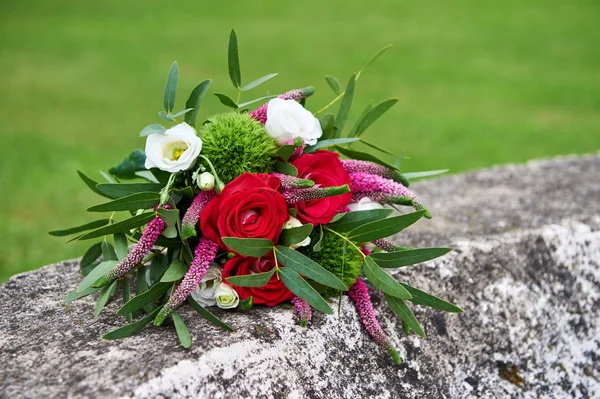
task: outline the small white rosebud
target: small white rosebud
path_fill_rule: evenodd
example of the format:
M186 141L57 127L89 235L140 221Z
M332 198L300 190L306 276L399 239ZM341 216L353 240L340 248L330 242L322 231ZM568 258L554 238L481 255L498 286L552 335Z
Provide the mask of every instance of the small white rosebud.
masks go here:
M283 229L289 229L299 227L303 225L299 220L292 216L290 216L290 219L283 225ZM307 246L309 245L311 241L310 237L306 237L304 240L299 243L290 246L291 249L295 249L300 247Z
M203 172L198 176L197 181L196 179L199 188L204 191L208 191L213 189L215 184L215 179L212 173L208 172Z
M239 297L236 291L229 285L222 282L218 284L215 293L216 303L219 308L226 309L231 309L237 307L239 303Z

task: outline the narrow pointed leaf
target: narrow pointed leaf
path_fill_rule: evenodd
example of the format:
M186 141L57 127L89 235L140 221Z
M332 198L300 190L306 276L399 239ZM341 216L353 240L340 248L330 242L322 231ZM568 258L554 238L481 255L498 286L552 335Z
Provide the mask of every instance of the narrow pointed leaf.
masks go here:
M306 239L311 233L313 229L313 224L305 224L296 228L282 229L279 240L279 245L286 247L288 247L299 243Z
M364 272L369 281L373 283L380 290L389 295L402 299L411 299L411 294L398 282L392 277L380 268L374 260L369 256L365 258L364 268Z
M142 192L119 198L112 201L90 207L86 211L94 212L128 211L126 210L134 211L140 209L152 209L159 203L160 197L159 193L147 192Z
M228 65L229 75L232 83L236 88L240 88L241 84L241 76L239 60L238 47L237 36L235 30L232 29L229 40L228 51Z
M100 288L95 288L90 286L86 289L78 293L76 289L70 292L69 293L65 299L65 303L70 303L76 300L84 297L96 292L100 290Z
M345 213L340 219L335 222L329 224L325 227L341 233L344 232L349 232L363 225L380 220L382 220L390 216L393 211L392 209L371 209L373 210L356 211Z
M373 101L371 101L365 108L361 114L357 119L351 130L349 131L348 136L349 137L353 137L357 136L357 133L362 120L364 120L365 116L373 109Z
M50 235L57 237L65 236L82 232L98 228L104 226L109 223L110 219L102 219L91 222L75 227L63 230L58 230L49 232Z
M182 115L185 115L195 109L193 108L187 108L183 110L171 115L172 118L174 119Z
M170 69L164 91L164 110L169 113L173 110L175 102L176 91L178 82L178 65L176 61L172 65Z
M130 299L131 293L131 286L129 278L125 278L123 281L122 290L123 299L123 303L127 303ZM132 315L133 314L129 313L124 316L129 323L132 322Z
M341 87L340 83L336 77L329 75L325 75L325 79L327 83L334 93L334 94L338 95L341 94Z
M224 237L221 239L230 249L241 255L259 258L265 255L273 250L273 243L267 239L246 238Z
M155 123L147 126L142 129L139 135L139 137L145 137L154 134L162 134L167 130L164 126Z
M250 105L260 101L267 100L277 97L277 95L267 95L269 96L265 96L258 98L242 103L238 104L237 106L238 108L242 108Z
M79 237L79 240L85 240L115 233L122 232L126 233L130 230L134 228L142 226L154 219L155 213L145 213L138 215L117 223L105 226Z
M115 250L117 257L117 258L120 262L122 260L127 256L128 252L128 243L126 235L122 233L116 233L115 235L114 233Z
M371 148L383 153L394 157L398 157L397 155L390 152L382 148L372 144L368 142L363 139L361 139L361 143Z
M387 302L389 306L392 310L403 322L405 326L405 331L406 333L407 327L411 329L416 333L423 338L425 338L425 334L416 318L410 309L403 300L386 294L385 297Z
M397 99L388 99L379 104L375 106L365 114L363 118L359 122L355 133L356 137L361 135L378 119L393 106L400 100Z
M113 199L120 198L140 193L159 193L164 185L156 183L125 183L121 184L98 184L97 188L102 195Z
M117 261L104 261L94 268L83 280L80 284L76 291L79 294L86 290L95 282L107 273L111 271L117 264Z
M313 287L307 282L296 272L292 268L284 267L279 269L279 276L284 285L297 296L301 298L314 308L324 313L333 314L333 311L329 305Z
M385 253L383 252L370 255L377 263L381 268L394 268L412 265L430 260L444 255L452 250L451 248L417 248L419 249L404 250L395 252Z
M247 84L240 88L240 91L248 91L271 79L278 75L278 73L273 73L266 75L259 78Z
M94 317L98 317L111 295L111 294L117 283L117 281L115 281L109 285L102 288L97 300L94 313Z
M101 248L101 244L100 242L93 245L89 248L88 249L83 256L81 261L80 262L80 268L85 268L96 262L102 253Z
M103 196L107 197L108 196L97 188L98 183L90 178L80 171L78 170L77 172L80 177L85 184L94 192L102 196Z
M184 321L178 313L175 310L172 314L172 316L177 334L179 340L182 347L186 349L190 349L192 342L192 338L186 325Z
M154 319L160 310L160 306L151 313L139 320L125 326L109 332L102 337L103 339L110 340L119 339L129 337L138 333L144 329L144 327Z
M320 284L343 291L347 291L347 288L343 282L336 276L324 268L322 266L299 252L284 246L277 246L276 255L279 262L285 266L292 269L303 276L311 279Z
M142 294L137 295L124 305L117 311L117 315L123 316L125 314L134 312L142 308L146 305L154 302L159 299L168 291L172 284L166 283L158 283L153 286Z
M116 252L114 248L111 244L104 240L101 244L102 255L104 261L118 261L118 256L117 258Z
M160 281L164 283L176 281L182 278L189 269L189 267L179 260L175 259L164 273Z
M238 108L238 105L231 98L224 94L215 92L214 95L218 97L219 101L224 105L231 108L236 109Z
M312 153L319 149L336 145L346 144L359 141L361 139L353 137L347 138L338 138L319 141L313 146L306 147L305 152L308 153Z
M197 116L203 99L210 87L212 80L205 80L199 84L194 88L185 104L186 108L192 108L191 112L186 113L185 118L185 122L193 127L195 126Z
M423 209L412 213L392 217L367 223L358 227L357 227L348 233L348 237L353 241L358 242L370 242L382 238L386 238L399 232L411 225L421 218L425 212Z
M269 281L275 272L275 267L270 271L261 273L249 274L251 275L234 276L226 278L226 281L230 284L235 286L248 287L262 287L266 285Z
M408 179L417 179L421 178L434 176L439 175L445 173L449 171L449 169L444 169L440 170L435 170L419 172L413 172L403 173L404 176Z
M411 301L416 304L425 306L429 307L443 311L453 313L462 313L463 311L461 308L432 295L403 283L399 283L406 288L408 292L412 295Z
M322 130L322 135L321 140L325 140L329 139L334 136L335 122L335 118L333 114L329 113L327 113L319 120Z
M191 298L188 298L188 303L203 317L208 321L216 326L228 331L234 331L234 328L228 324L222 321L217 317L197 303Z
M348 118L353 100L354 91L356 78L356 74L353 74L348 83L346 87L345 93L341 101L340 107L336 119L336 127L335 138L340 137L342 131Z

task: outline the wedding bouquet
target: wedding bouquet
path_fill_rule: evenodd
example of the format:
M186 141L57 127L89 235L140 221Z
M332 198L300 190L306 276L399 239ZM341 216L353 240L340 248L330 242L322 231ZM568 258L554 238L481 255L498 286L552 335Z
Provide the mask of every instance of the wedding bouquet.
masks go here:
M146 138L145 151L137 150L103 176L108 182L98 183L79 171L86 186L109 201L88 208L89 212L109 212L111 216L69 229L49 233L56 236L77 235L72 240L99 240L87 250L80 262L83 282L67 296L67 302L98 292L95 317L119 290L124 304L116 313L130 323L105 335L105 339L123 338L139 332L150 322L158 327L171 318L182 346L189 349L192 337L177 310L186 301L205 319L227 330L233 329L206 309L213 306L225 309L247 310L254 305L274 306L291 302L302 327L310 324L313 310L333 314L331 303L346 293L354 302L366 331L400 363L400 358L376 320L366 280L383 293L390 308L401 318L406 333L425 334L406 302L450 312L461 312L460 308L391 277L384 269L402 267L426 261L447 253L449 248L413 248L399 246L387 239L424 217L432 217L409 187L409 179L442 173L438 171L401 174L397 166L351 147L358 141L382 153L390 154L360 137L374 122L398 101L394 98L366 108L349 129L346 123L353 100L355 84L364 69L352 75L344 91L336 78L325 76L336 97L324 108L314 113L305 108L306 99L315 91L309 87L240 103L240 96L277 75L272 73L242 86L236 33L231 31L228 53L229 75L238 95L236 101L222 93L213 93L230 110L211 116L201 124L196 124L201 104L212 82L205 79L192 91L182 111L174 112L178 73L177 62L171 66L164 92L164 110L157 114L164 124L150 124L139 135ZM393 215L396 206L412 206L414 212ZM338 114L324 113L339 101ZM126 218L115 219L116 212L125 212ZM250 110L252 104L265 104ZM365 67L385 50L375 55Z

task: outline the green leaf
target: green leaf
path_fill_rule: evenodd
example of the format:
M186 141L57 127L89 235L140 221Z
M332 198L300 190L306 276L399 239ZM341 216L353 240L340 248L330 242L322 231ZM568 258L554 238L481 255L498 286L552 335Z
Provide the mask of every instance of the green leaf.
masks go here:
M226 95L222 93L215 92L214 95L218 97L219 101L224 105L231 108L236 109L238 108L238 105L235 103L236 102Z
M353 74L348 83L346 87L345 93L341 101L340 107L336 119L336 127L335 138L340 137L342 131L348 118L353 99L356 78L356 74Z
M166 283L158 283L153 286L142 294L137 295L128 302L126 303L117 311L117 315L123 316L125 314L134 312L142 308L146 305L154 302L159 299L168 291L172 284Z
M279 276L284 285L297 296L301 298L314 308L324 313L333 314L333 311L326 301L321 296L317 291L296 272L291 267L284 267L279 270Z
M275 267L271 271L246 275L228 277L226 280L229 284L236 286L247 287L262 287L266 285L269 281L275 272Z
M190 268L178 259L174 259L173 261L160 280L160 281L164 283L176 281L182 278Z
M364 272L369 281L370 281L380 290L389 295L402 299L411 299L412 297L410 293L392 277L380 268L374 260L369 256L365 258L364 268Z
M101 191L96 187L98 183L85 175L85 174L78 170L77 172L80 177L85 184L94 192L102 196L108 197L107 196L107 195Z
M118 259L115 249L114 248L111 244L104 240L101 244L102 255L104 261L110 261L108 260L117 261Z
M389 99L384 101L370 109L362 115L356 123L356 130L353 130L352 134L349 135L352 137L358 137L362 135L371 125L394 105L400 100L396 99Z
M313 146L309 146L305 148L305 153L312 153L319 149L332 146L341 144L345 144L355 142L361 140L358 138L354 138L338 138L319 141Z
M394 170L398 169L394 166L370 154L338 146L336 146L336 150L347 157L353 159L358 160L362 160L372 162L377 164L382 165Z
M371 256L377 263L380 267L387 268L394 268L412 265L430 260L441 256L452 250L451 248L420 248L418 249L406 250L387 253L380 253L372 254Z
M381 152L388 155L395 157L397 157L397 155L387 151L387 150L384 149L372 144L368 142L363 139L361 139L361 143L371 148ZM400 175L399 172L398 175Z
M187 108L183 110L171 115L172 118L174 119L182 115L184 115L188 113L193 110L195 109L193 108Z
M255 80L247 84L240 88L240 91L248 91L271 79L278 75L278 73L273 73L266 75Z
M318 283L338 290L347 291L347 287L345 285L340 279L317 263L299 252L284 246L277 246L276 255L279 262L285 266L292 269L301 275L311 279Z
M111 294L117 283L117 281L115 281L109 285L102 288L100 292L100 294L97 300L94 313L94 317L98 317L111 295Z
M74 290L69 293L65 299L65 303L70 303L76 300L84 297L96 292L100 290L100 288L95 288L90 286L86 289L80 292L77 292L77 290Z
M91 222L75 227L63 230L52 231L48 233L53 236L58 237L70 235L94 229L104 226L109 223L110 219L102 219Z
M197 303L191 298L188 298L188 302L201 316L214 325L224 329L228 331L234 331L234 328L227 324L222 321L217 317Z
M86 211L93 212L128 211L135 211L139 209L152 209L159 203L160 197L159 193L147 192L142 192L119 198L112 201L90 207Z
M163 184L149 183L124 183L122 184L98 184L97 188L102 195L112 199L119 198L129 196L133 194L144 193L159 193L163 187Z
M164 110L169 113L173 110L175 102L176 91L178 82L178 65L176 61L172 65L170 69L164 91Z
M158 214L161 218L166 223L167 227L171 227L176 225L177 222L179 217L179 213L178 209L173 209L159 208L157 212Z
M246 256L260 258L273 250L273 242L267 239L250 238L223 237L222 240L230 249L241 255Z
M88 249L83 256L80 262L80 268L85 268L96 262L102 253L101 248L101 242L94 244L90 247Z
M154 134L162 134L168 129L163 126L155 123L147 126L143 128L139 135L139 137L145 137Z
M373 209L371 210L355 211L346 213L338 220L327 225L328 228L340 233L344 232L348 232L367 223L385 219L394 211L391 209Z
M124 179L131 179L136 178L135 172L140 171L146 170L145 166L146 156L145 152L139 149L132 152L119 164L113 168L109 169L109 173L113 176Z
M403 283L399 283L412 295L411 301L416 304L425 306L429 307L443 311L453 313L461 313L464 311L457 306L443 300L437 297L432 295L413 287Z
M322 135L321 140L326 140L333 136L335 125L335 118L333 114L329 113L327 113L319 120L322 130L323 134Z
M208 91L210 87L212 80L205 80L199 84L194 88L185 104L186 108L190 108L193 110L185 115L185 122L194 128L197 116L199 112L200 106L205 95Z
M103 339L110 340L119 339L129 337L143 330L144 327L154 319L160 310L160 308L154 309L154 311L143 318L135 322L109 332L102 337Z
M153 212L151 213L144 213L130 218L120 222L105 226L84 235L78 238L80 240L85 240L102 236L121 232L126 233L130 230L144 225L146 224L155 218L155 213Z
M269 96L265 96L258 98L242 103L238 104L237 106L238 108L242 108L260 101L271 99L277 97L277 95L267 95Z
M277 153L280 158L287 162L289 159L293 154L296 149L297 148L293 145L283 145L278 149Z
M94 283L103 276L112 270L116 266L118 262L114 260L110 260L108 261L104 261L97 266L85 277L76 290L77 294L81 293L88 289Z
M439 175L445 173L449 171L449 169L444 169L440 170L436 170L417 172L412 172L402 174L408 179L417 179L421 178L434 176Z
M117 259L120 261L124 259L127 256L128 252L128 243L126 235L122 233L115 233L114 236L115 247L115 251L117 255Z
M329 75L325 75L325 79L327 83L334 93L334 94L338 95L341 94L341 87L340 83L336 77Z
M402 299L399 299L392 296L386 294L385 297L387 302L389 306L392 310L403 322L405 326L405 333L406 331L406 327L415 331L420 337L425 338L425 334L416 318L412 312Z
M158 114L159 118L164 121L170 123L174 122L173 115L164 111L159 111Z
M150 285L154 284L161 279L166 271L170 267L167 257L163 254L153 257L148 273L144 277L148 275L150 281Z
M282 230L279 239L279 244L285 247L288 247L300 243L310 235L313 229L313 224L304 224L304 225L297 227Z
M277 161L275 165L275 172L291 176L296 177L298 176L298 172L297 168L293 165L287 162L279 161Z
M239 60L237 36L235 30L232 29L230 35L228 49L228 65L229 75L232 83L236 88L240 88L241 84L241 76Z
M356 228L349 232L348 235L349 239L356 242L370 242L382 238L386 238L399 232L411 225L421 218L424 214L426 210L422 210L402 215L367 223Z
M324 234L323 233L323 229L322 225L319 225L320 231L319 239L318 240L313 246L312 250L315 252L320 252L322 248L322 242Z
M178 313L175 310L172 314L172 316L177 334L179 340L182 347L186 349L190 349L192 342L192 338L186 325L184 321Z
M130 300L131 290L130 282L129 278L125 278L123 281L122 287L123 303L126 303ZM125 317L128 322L132 322L132 314L130 313L125 315Z

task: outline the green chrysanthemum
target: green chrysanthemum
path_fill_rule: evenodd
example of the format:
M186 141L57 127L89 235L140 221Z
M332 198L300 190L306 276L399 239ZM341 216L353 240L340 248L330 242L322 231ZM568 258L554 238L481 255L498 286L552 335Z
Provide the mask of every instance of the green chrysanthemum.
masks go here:
M307 247L299 248L300 251L313 260L338 277L349 288L355 283L361 272L363 263L363 256L353 246L349 245L346 248L346 253L344 258L344 248L345 240L338 236L324 229L321 244L321 251L314 252L312 243L317 243L320 235L320 229L315 229L311 235L311 245ZM329 297L339 295L339 291L331 288L329 288L322 293L324 297Z
M208 122L201 127L200 135L203 141L201 154L207 157L212 163L222 181L226 184L245 172L256 173L267 173L273 171L277 149L275 141L267 134L262 124L251 118L247 113L226 112L228 113L218 114L210 118Z

